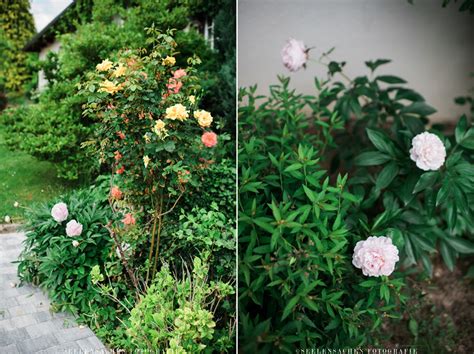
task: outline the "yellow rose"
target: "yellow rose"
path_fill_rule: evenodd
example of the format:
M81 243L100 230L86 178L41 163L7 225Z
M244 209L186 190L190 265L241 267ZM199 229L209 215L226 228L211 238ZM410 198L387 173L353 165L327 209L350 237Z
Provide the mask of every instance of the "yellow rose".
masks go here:
M191 104L195 104L195 97L196 96L192 95L188 97L188 101L189 100Z
M117 78L124 75L126 71L126 67L121 64L119 64L119 66L113 71L112 76Z
M151 139L149 135L146 134L143 136L146 143L150 143Z
M113 65L113 63L107 59L105 59L99 64L97 64L96 69L96 70L101 71L108 71Z
M181 121L182 121L186 120L189 116L188 112L186 109L186 107L181 104L177 104L175 105L170 107L166 109L166 113L165 118L167 118L173 120L177 119Z
M108 80L104 80L100 85L100 89L97 91L102 92L106 92L111 94L115 94L117 92L122 89L122 85L116 85L115 83Z
M211 124L213 120L213 118L210 113L204 110L198 110L194 112L194 116L198 121L199 125L202 127L209 127Z
M175 65L176 61L177 60L173 57L167 56L164 60L163 58L162 65L172 66Z
M150 159L146 154L143 158L143 160L145 168L147 168L148 165L150 161Z

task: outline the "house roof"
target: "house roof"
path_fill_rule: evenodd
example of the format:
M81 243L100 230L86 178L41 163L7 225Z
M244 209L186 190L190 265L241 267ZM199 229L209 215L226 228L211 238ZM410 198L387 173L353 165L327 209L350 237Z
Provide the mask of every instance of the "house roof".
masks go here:
M22 50L32 52L38 52L45 46L50 42L54 41L55 35L54 31L52 29L58 22L67 11L74 6L75 6L76 0L74 0L59 14L46 26L38 33L29 40Z

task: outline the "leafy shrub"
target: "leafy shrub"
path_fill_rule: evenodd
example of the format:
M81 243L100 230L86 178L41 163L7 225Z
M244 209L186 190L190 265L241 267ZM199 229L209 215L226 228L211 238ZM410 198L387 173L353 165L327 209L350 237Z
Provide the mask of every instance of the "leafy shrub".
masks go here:
M374 234L395 229L405 265L422 262L428 274L432 274L431 254L439 250L448 268L453 270L459 254L474 253L474 245L472 237L474 209L471 202L474 197L474 153L474 128L465 115L461 117L453 134L447 133L441 124L428 128L428 116L437 111L427 104L420 94L405 86L406 80L392 75L375 75L376 68L390 62L385 59L365 62L371 71L371 76L359 76L346 83L329 81L317 82L320 95L310 103L328 109L332 105L345 122L346 129L336 132L337 149L329 153L332 170L352 172L351 184L355 194L363 200L356 214L360 221L360 230L367 229ZM434 171L422 171L410 158L410 150L414 136L427 131L440 137L447 152L446 161L443 167ZM330 78L336 78L343 63L337 63L331 66L339 69L330 72Z
M27 222L25 226L26 234L25 247L19 258L18 273L22 282L30 282L40 286L47 290L55 308L67 310L74 313L90 311L90 303L101 301L99 295L92 287L90 275L91 269L97 265L103 266L112 250L112 241L107 230L103 227L111 216L104 194L104 189L92 187L88 189L78 191L64 197L60 200L68 205L69 215L68 219L60 223L54 220L51 215L52 202L31 209L26 216ZM66 235L65 228L65 223L73 218L83 225L83 230L80 236L71 237ZM77 246L73 246L73 241L80 242Z
M132 339L133 348L153 351L167 349L166 353L207 352L226 352L233 347L232 335L228 332L216 329L216 321L225 321L225 319L215 317L213 313L219 300L233 293L233 289L229 284L221 282L207 282L208 266L199 258L194 258L192 271L178 280L171 274L167 265L163 266L154 279L153 283L148 289L147 293L131 311L130 326L127 332Z
M239 309L241 329L239 333L240 348L249 352L293 352L295 348L327 347L331 348L356 347L367 343L372 336L368 334L379 327L383 316L395 316L395 309L404 281L386 277L362 281L364 276L351 265L353 245L363 236L353 232L352 210L362 201L348 191L348 177L338 175L332 184L320 162L320 157L325 148L334 143L331 132L341 128L341 119L326 109L321 109L313 125L314 133L308 134L308 121L301 110L307 103L307 97L297 95L288 88L289 80L281 78L281 85L272 85L270 97L257 106L254 88L242 91L239 121L239 173L240 177L239 196Z

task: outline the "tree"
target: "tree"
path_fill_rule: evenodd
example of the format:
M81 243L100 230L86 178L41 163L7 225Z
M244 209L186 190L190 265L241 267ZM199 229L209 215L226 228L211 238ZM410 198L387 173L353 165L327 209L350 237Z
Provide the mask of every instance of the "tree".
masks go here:
M28 0L0 0L0 33L3 33L0 37L0 47L9 49L7 50L2 50L2 59L3 65L0 66L0 84L3 83L5 89L10 92L21 92L23 84L30 78L31 74L28 69L26 64L27 54L21 50L26 43L35 33L35 29L32 15L30 12L30 4Z

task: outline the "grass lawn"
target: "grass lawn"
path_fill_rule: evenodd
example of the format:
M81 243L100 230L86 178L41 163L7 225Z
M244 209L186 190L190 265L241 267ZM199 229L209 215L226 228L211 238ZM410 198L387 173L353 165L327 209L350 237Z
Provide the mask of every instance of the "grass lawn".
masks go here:
M24 152L17 151L15 152L8 150L5 144L4 133L3 127L0 126L0 223L4 223L4 218L7 214L12 218L13 222L21 222L25 209L29 207L34 203L49 200L73 188L73 185L62 180L56 177L56 172L53 164L46 162L39 161ZM21 207L17 208L14 207L14 202L19 202Z

